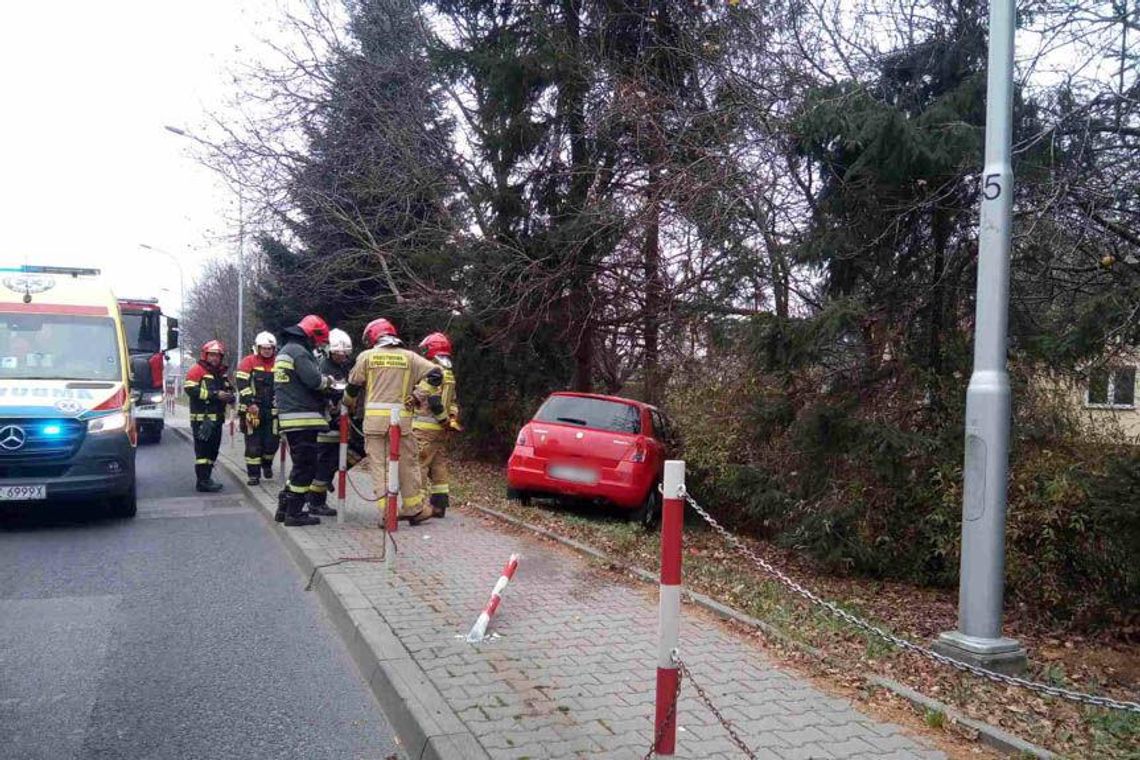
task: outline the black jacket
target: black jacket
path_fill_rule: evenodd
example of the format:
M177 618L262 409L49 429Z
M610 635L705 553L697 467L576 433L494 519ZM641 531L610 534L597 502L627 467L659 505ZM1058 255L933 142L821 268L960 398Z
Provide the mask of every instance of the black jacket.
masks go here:
M302 429L315 429L319 431L328 429L326 381L312 352L310 341L297 327L285 329L286 342L277 355L274 367L274 390L280 430L284 432Z

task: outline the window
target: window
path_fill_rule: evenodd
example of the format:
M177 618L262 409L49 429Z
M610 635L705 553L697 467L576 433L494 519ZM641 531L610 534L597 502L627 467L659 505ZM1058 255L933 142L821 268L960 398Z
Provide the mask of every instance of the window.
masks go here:
M620 433L636 434L641 432L641 422L639 409L629 404L587 397L563 396L554 395L550 397L534 416L536 420L546 422L555 422Z
M114 322L110 319L28 314L12 314L0 319L0 379L107 380L120 380L119 346Z
M1087 401L1088 406L1115 408L1135 408L1136 367L1097 368L1090 373Z

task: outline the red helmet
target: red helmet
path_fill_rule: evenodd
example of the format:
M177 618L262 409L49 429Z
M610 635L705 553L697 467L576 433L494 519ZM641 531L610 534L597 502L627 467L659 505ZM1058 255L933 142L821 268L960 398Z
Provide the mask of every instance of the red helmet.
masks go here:
M329 342L329 329L327 323L319 316L310 314L305 316L297 325L313 343L317 347L325 345Z
M366 347L373 347L379 339L386 336L398 337L398 332L394 324L384 318L380 318L370 321L364 329L362 336L362 341Z
M434 332L425 337L420 343L419 347L427 358L431 359L441 355L450 357L452 350L452 345L447 335L441 332Z
M201 361L205 361L208 353L217 353L224 356L225 352L224 344L218 340L211 340L201 345L200 356Z

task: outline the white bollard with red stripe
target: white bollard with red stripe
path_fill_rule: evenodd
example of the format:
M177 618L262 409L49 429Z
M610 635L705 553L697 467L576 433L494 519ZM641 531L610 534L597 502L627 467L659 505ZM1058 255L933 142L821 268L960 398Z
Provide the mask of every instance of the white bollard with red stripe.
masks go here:
M502 594L509 582L513 577L518 565L518 555L512 553L500 577L493 588L490 599L465 639L470 643L478 643L485 638L488 624L500 604Z
M337 517L337 525L345 523L347 475L347 455L349 436L349 413L346 407L342 404L340 408L339 423L338 475L337 488L340 502Z
M677 696L679 677L678 664L674 658L679 642L681 597L682 533L684 514L683 494L685 475L684 461L670 460L665 463L662 516L659 618L659 642L656 685L655 753L660 756L672 756L675 752Z

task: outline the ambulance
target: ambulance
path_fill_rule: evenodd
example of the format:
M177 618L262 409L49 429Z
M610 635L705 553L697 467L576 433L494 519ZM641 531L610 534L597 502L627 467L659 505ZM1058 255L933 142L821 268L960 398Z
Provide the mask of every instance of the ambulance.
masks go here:
M132 517L136 514L135 458L137 433L133 415L129 357L119 306L110 288L98 278L99 270L41 266L0 269L0 502L63 500L105 505L117 516Z

